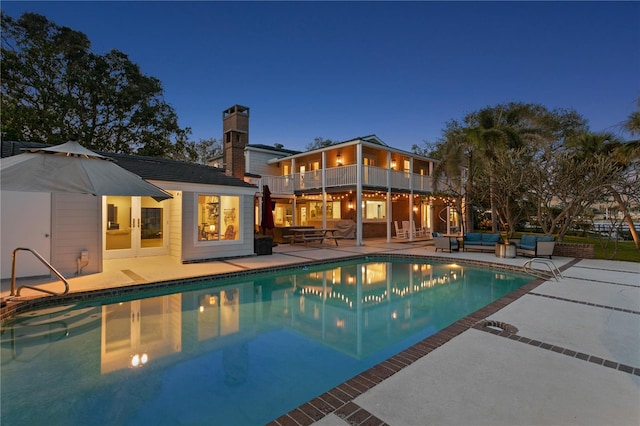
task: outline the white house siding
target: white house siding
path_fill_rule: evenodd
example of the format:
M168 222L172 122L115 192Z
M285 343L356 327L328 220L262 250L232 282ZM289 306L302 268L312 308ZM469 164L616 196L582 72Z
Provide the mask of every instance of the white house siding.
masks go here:
M67 277L74 276L78 270L78 265L77 261L82 251L87 250L89 255L89 263L82 268L82 274L102 272L102 202L101 197L79 194L52 194L51 227L51 264L63 275Z
M246 170L253 174L262 175L280 175L281 173L276 164L268 164L268 161L274 158L282 158L284 155L275 155L271 152L266 152L249 147L245 152L245 158Z
M234 188L226 187L224 192L215 189L208 189L197 192L183 192L182 199L183 220L182 225L182 262L228 257L254 255L253 212L255 190L249 195L246 188ZM196 223L197 217L195 210L197 203L197 194L208 194L235 195L240 197L241 222L239 240L233 241L201 242L197 241L197 235L198 223ZM235 189L236 193L226 192ZM246 194L239 194L239 190Z
M51 245L51 193L33 193L10 191L0 191L0 218L1 254L0 261L1 279L11 279L12 267L12 254L15 248L28 248L36 251L48 261L50 261ZM50 271L33 255L25 251L18 251L16 258L16 277L42 276L50 275Z
M169 254L174 257L181 258L182 250L182 219L183 215L182 208L182 191L169 191L174 198L173 199L164 201L164 202L169 204Z

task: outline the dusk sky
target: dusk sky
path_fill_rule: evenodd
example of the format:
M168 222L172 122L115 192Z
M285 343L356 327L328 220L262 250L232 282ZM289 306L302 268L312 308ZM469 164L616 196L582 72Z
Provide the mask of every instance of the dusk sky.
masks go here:
M391 146L406 150L425 141L436 142L447 122L489 105L514 101L540 104L548 108L573 108L587 119L592 131L611 131L621 135L620 124L636 109L640 91L640 2L150 2L2 2L2 11L15 18L28 11L42 14L55 23L87 34L95 53L103 54L114 48L123 52L147 74L162 81L165 100L177 111L180 126L192 128L191 140L222 138L222 111L236 103L250 108L250 144L283 144L285 148L302 150L317 137L341 141L374 133Z

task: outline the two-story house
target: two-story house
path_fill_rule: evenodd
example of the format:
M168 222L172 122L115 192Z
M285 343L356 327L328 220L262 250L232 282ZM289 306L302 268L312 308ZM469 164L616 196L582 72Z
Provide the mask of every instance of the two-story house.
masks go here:
M415 154L391 147L374 135L370 135L331 145L323 148L273 159L269 162L279 173L261 176L261 185L268 185L275 201L274 219L276 224L289 225L311 225L324 228L331 227L339 220L350 219L356 222L356 237L360 245L367 237L385 237L389 240L395 236L395 224L409 221L410 229L425 229L428 233L436 231L454 233L459 231L459 218L457 213L446 201L433 196L435 191L433 176L435 161ZM409 238L413 238L413 233L409 233Z
M265 184L269 187L274 208L274 221L276 226L297 226L310 225L323 228L331 228L340 220L353 220L356 224L356 236L359 245L368 237L385 237L389 240L396 235L396 222L401 228L403 222L409 222L409 229L425 229L427 234L432 232L457 233L461 230L459 214L448 200L435 196L433 173L438 161L392 147L373 134L305 152L286 150L280 146L248 145L249 108L237 105L223 111L223 161L228 173L256 185L260 190ZM260 218L260 192L256 204L256 218ZM409 231L408 239L415 235Z

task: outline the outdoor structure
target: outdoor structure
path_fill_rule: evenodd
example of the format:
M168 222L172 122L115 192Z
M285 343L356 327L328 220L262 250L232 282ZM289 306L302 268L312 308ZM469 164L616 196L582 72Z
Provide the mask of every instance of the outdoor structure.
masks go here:
M174 256L184 263L254 254L254 201L257 188L218 169L207 166L157 158L107 153L100 153L121 167L141 177L170 194L172 198L161 201L144 196L109 195L99 196L67 192L27 192L2 190L1 218L2 240L1 265L2 279L11 277L11 252L18 247L27 247L35 250L65 276L101 272L103 259L167 255ZM23 254L17 263L17 277L48 275L49 271L30 255ZM21 154L23 148L43 147L43 144L2 141L2 157Z
M276 226L299 226L310 225L320 228L334 228L337 223L346 219L356 222L356 237L360 245L367 237L385 237L389 240L394 236L393 221L408 222L409 229L420 229L429 232L437 231L452 234L461 232L460 217L444 198L436 197L433 176L436 161L391 147L374 135L370 135L331 145L315 150L274 158L269 161L270 169L263 172L259 184L269 186L274 204L274 221ZM409 231L408 236L412 240L417 234Z
M223 111L223 155L211 160L210 165L223 168L226 172L260 188L268 186L271 193L275 230L279 236L282 232L279 228L309 226L320 228L335 228L349 222L356 224L356 238L361 245L366 237L395 237L394 221L407 224L406 236L411 240L415 237L429 237L432 231L458 235L462 230L461 217L448 199L433 195L438 192L434 185L433 173L437 161L389 146L373 134L305 152L285 149L281 146L253 145L249 143L249 107L235 105ZM262 192L257 192L255 217L261 218ZM259 230L260 220L256 218L255 229Z

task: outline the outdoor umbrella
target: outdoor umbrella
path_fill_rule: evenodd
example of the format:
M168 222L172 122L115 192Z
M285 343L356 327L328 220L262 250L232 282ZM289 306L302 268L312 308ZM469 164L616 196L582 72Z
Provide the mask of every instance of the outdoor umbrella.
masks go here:
M262 217L261 226L263 230L263 235L265 234L267 229L273 229L274 227L273 210L272 205L271 194L268 185L263 185L263 200Z
M149 196L159 201L172 198L170 194L143 179L139 176L117 165L113 160L84 148L77 142L71 141L61 145L32 149L25 153L1 159L0 164L0 185L3 190L31 192L72 193L90 194L96 196L110 195L115 196Z

